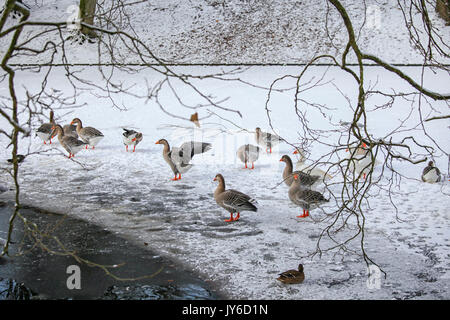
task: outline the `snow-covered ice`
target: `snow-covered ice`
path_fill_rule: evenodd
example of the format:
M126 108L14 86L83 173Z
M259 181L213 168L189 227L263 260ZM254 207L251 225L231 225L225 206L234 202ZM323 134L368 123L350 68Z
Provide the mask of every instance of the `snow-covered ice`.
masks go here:
M284 183L278 186L284 166L278 159L284 154L292 154L292 147L283 143L270 155L264 153L255 164L255 170L245 170L235 155L237 148L244 143L255 143L252 133L240 130L228 122L214 116L201 121L201 129L196 129L192 123L173 118L161 111L155 102L124 95L116 97L127 110L111 107L109 99L85 91L76 101L87 105L71 110L55 110L57 123L66 124L76 116L83 120L83 125L92 126L102 131L105 137L94 150L83 150L74 158L85 167L62 156L60 144L45 145L35 136L20 140L20 153L49 150L45 153L28 156L20 166L21 195L23 203L79 217L103 226L138 243L149 243L152 249L188 265L201 274L204 279L214 281L230 298L243 299L448 299L450 279L449 183L425 184L419 180L424 164L415 166L404 162L395 162L396 169L406 176L393 191L393 200L398 210L391 204L386 191L373 187L370 198L370 208L366 208L366 251L387 273L387 279L381 276L379 288L368 283L366 266L359 255L339 252L325 253L321 256L306 257L315 250L320 231L326 226L325 212L313 210L310 219L297 219L299 208L291 206ZM269 131L266 109L267 91L241 82L207 79L194 81L198 87L220 99L230 98L223 103L226 107L240 110L243 116L209 107L213 111L252 132L257 126ZM311 127L325 130L334 128L328 122L350 121L352 112L345 98L327 81L333 80L353 102L355 89L351 78L336 68L329 68L323 85L304 93L303 98L331 108L325 118L319 111L307 110ZM162 158L162 146L154 144L159 138L166 138L174 147L189 139L202 139L213 144L213 149L202 155L195 156L192 169L184 175L181 181L170 181L173 173ZM258 212L243 212L238 222L226 224L227 213L216 205L212 195L216 186L212 179L219 172L224 175L228 187L247 193L258 200ZM292 95L287 92L274 92L269 103L274 127L282 137L296 143L301 128L292 106ZM413 115L403 125L413 128L417 121L417 102L400 101L391 110L375 110L369 113L368 128L375 137L380 137L395 128L413 106ZM266 87L280 75L297 73L299 69L294 67L252 67L239 76L244 80ZM374 67L366 68L366 80L384 89L394 87L399 92L411 91L407 84L386 71ZM279 272L296 267L300 261L305 265L306 281L300 286L285 286L275 280ZM132 91L144 93L145 78L151 84L157 82L158 74L144 70L134 75L115 73L129 83L135 83ZM427 131L445 150L449 150L448 120L427 124ZM122 140L122 127L132 128L143 133L143 139L134 153L126 152ZM426 73L425 82L431 89L443 92L450 87L448 75ZM17 79L31 91L39 89L41 73L18 72ZM164 93L159 100L173 113L189 118L192 110L176 106L173 96ZM49 81L49 87L62 92L71 92L61 70L55 70ZM185 87L177 87L183 100L195 106L199 98ZM223 68L186 67L176 69L195 74L214 73ZM309 159L314 159L327 152L325 145L312 144ZM448 159L438 153L435 158L437 166L446 173ZM10 156L10 149L0 149L0 161L2 168ZM310 77L320 77L327 68L318 67L311 69ZM94 81L98 75L91 68L80 72ZM420 75L420 68L409 68L404 71L416 78ZM445 103L433 102L434 109L446 113ZM12 185L8 177L3 171L0 175L2 183ZM359 241L349 243L349 249L359 252ZM350 226L341 232L340 238L354 233ZM323 210L331 212L335 204L331 201ZM416 131L419 141L427 141L422 132ZM368 108L381 101L368 99ZM208 113L204 108L198 110L200 118ZM167 125L180 125L187 129L172 129ZM328 142L335 143L336 136L330 133ZM9 198L12 192L5 192L0 197ZM0 142L4 146L7 142L2 135ZM0 121L2 127L7 125L3 117ZM24 89L18 86L22 99Z

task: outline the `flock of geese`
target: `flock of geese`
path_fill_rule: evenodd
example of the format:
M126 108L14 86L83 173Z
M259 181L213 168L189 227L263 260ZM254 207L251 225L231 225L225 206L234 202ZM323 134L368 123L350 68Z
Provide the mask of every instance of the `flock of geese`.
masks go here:
M329 201L324 195L314 189L319 183L331 179L331 175L318 168L307 170L305 163L305 158L301 150L296 149L293 154L299 154L300 158L294 171L293 163L289 155L283 155L279 161L286 163L282 175L284 183L289 187L288 194L289 200L303 210L302 214L296 217L301 218L308 217L310 211ZM91 127L83 127L82 121L78 118L74 118L70 124L62 126L55 123L53 110L50 114L50 122L42 124L37 130L36 135L42 139L44 143L51 143L52 138L57 137L60 144L69 154L68 158L73 158L81 149L90 147L93 149L105 137L98 129ZM209 151L212 147L211 143L191 141L183 143L180 147L171 147L166 139L161 139L155 142L163 146L162 156L171 169L174 175L173 181L180 180L182 175L192 167L191 161L194 156ZM218 205L228 211L230 218L224 221L230 222L239 220L241 211L257 211L256 200L241 192L233 189L226 189L225 179L222 174L217 174L214 179L218 184L214 194L214 198ZM272 148L284 140L274 134L264 132L259 128L255 129L255 140L258 145L246 144L239 147L236 154L248 169L254 169L254 164L258 159L263 147L265 147L267 153L272 153ZM368 153L366 144L362 143L355 150L351 150L352 158L349 165L351 170L366 179L366 171L370 166L372 160ZM143 138L142 133L123 128L123 142L128 152L129 146L133 146L133 153ZM423 170L422 181L432 183L441 181L441 175L439 169L430 161L427 167ZM375 159L375 166L380 163Z
M52 144L52 140L56 135L60 144L69 153L68 158L73 158L81 149L94 148L104 137L103 133L95 128L83 125L81 119L75 117L70 124L62 126L55 123L53 110L50 114L50 122L42 124L37 130L36 135L43 140L44 144ZM287 164L283 172L283 180L289 188L288 197L296 205L302 208L304 212L297 217L303 218L309 216L309 211L328 201L321 193L311 189L323 179L332 178L320 169L306 174L302 169L294 171L292 161L288 155L284 155L280 160ZM163 146L162 154L164 159L171 169L174 175L173 181L181 180L183 174L192 167L191 161L194 156L209 151L212 147L211 143L191 141L183 143L180 147L171 147L166 139L161 139L155 142ZM214 179L218 184L214 194L214 198L218 205L228 211L230 218L224 221L230 222L239 220L242 211L257 211L256 200L240 191L226 188L225 179L222 174L217 174ZM238 148L236 156L245 164L245 168L254 169L254 165L263 149L259 146L265 147L267 153L272 153L272 148L284 140L274 134L264 132L259 128L255 129L255 140L258 145L246 144ZM123 129L123 142L128 152L129 146L133 146L133 152L135 152L136 146L143 138L142 133L129 129Z
M305 158L301 149L297 149L292 153L301 155L295 170L291 158L287 155L283 155L279 161L286 163L282 175L283 181L289 187L288 196L291 201L304 211L297 218L304 218L309 216L309 211L329 201L324 195L313 188L320 183L333 177L319 168L308 169L305 163ZM68 158L73 158L81 149L90 147L93 149L105 137L100 131L92 127L83 127L82 121L78 118L74 118L70 124L62 126L55 123L53 110L50 114L50 122L42 124L37 130L36 135L42 139L44 144L51 143L52 138L57 137L60 144L69 154ZM213 147L210 143L191 141L183 143L180 147L171 147L166 139L161 139L155 142L163 146L162 155L174 174L174 181L180 180L182 175L193 166L189 163L195 155L209 151ZM217 174L213 180L219 182L213 196L216 203L230 213L230 218L224 221L230 222L239 220L241 211L258 211L256 200L240 191L226 188L225 179L222 174ZM274 134L264 132L259 128L255 129L255 140L259 147L248 143L237 148L236 156L245 164L244 169L254 169L254 164L258 159L263 146L267 153L272 153L272 148L284 140ZM363 142L355 150L351 150L352 158L349 165L351 170L365 179L366 175L365 171L370 165L372 160L368 154L367 147ZM278 280L284 283L301 283L304 279L303 267L300 263L298 270L289 270L280 274ZM135 152L136 146L143 138L142 133L123 128L123 142L128 153L129 146L133 146L132 152ZM440 171L430 161L422 174L422 181L432 183L441 181Z

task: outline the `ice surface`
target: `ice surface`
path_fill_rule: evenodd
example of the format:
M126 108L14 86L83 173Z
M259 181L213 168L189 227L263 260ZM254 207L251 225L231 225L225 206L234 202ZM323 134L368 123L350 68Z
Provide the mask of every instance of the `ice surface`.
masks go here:
M329 221L326 216L337 204L332 201L321 209L312 211L311 218L298 219L299 208L293 207L288 198L286 185L280 183L284 164L278 161L282 154L292 154L292 147L282 143L271 155L263 153L255 164L255 170L245 170L235 154L238 147L246 143L255 143L252 131L258 126L269 132L267 116L264 106L268 91L233 81L217 81L211 79L195 82L201 89L212 94L219 100L229 97L223 105L241 111L243 117L208 107L250 132L242 131L215 116L201 121L201 128L197 130L191 122L175 119L162 112L154 102L123 95L118 97L128 110L124 111L111 106L110 101L84 92L77 102L86 102L85 106L71 110L55 111L56 122L66 125L74 116L82 119L84 125L94 127L102 131L105 137L94 150L83 150L75 156L76 163L65 158L57 141L51 145L45 145L35 136L20 140L20 153L48 150L46 153L29 155L20 166L21 196L24 203L76 216L101 225L139 243L147 242L151 248L189 265L206 279L216 281L231 298L248 299L449 299L449 183L425 184L419 180L424 164L415 166L404 162L394 162L396 169L406 176L393 191L392 199L398 210L392 205L386 192L376 187L371 192L366 213L366 252L389 274L378 289L368 286L366 266L359 255L336 253L307 257L314 250L320 233ZM334 129L328 122L351 121L351 110L345 98L329 83L304 94L303 98L331 107L327 117L313 110L306 110L312 128ZM188 140L212 142L213 149L202 155L195 155L192 169L184 175L181 181L170 181L172 173L162 157L162 147L154 142L165 137L175 147ZM243 212L238 222L226 224L227 213L216 205L212 195L217 185L212 180L217 173L223 173L228 187L244 192L258 200L258 212ZM298 142L298 133L303 131L292 107L292 95L287 92L274 93L269 105L274 126L282 137L291 142ZM393 109L370 111L368 128L375 137L382 137L398 125L411 109L411 102L401 100ZM279 75L299 73L299 69L292 67L254 67L241 75L242 79L267 87ZM367 68L366 82L376 83L383 89L395 87L398 92L411 90L406 83L379 68ZM300 261L305 265L306 281L300 286L285 286L275 280L278 273L296 267ZM331 68L323 81L333 80L354 101L355 83L342 71ZM448 121L427 123L427 132L447 150L450 146L447 129ZM132 128L143 133L143 139L134 152L126 152L122 140L122 127ZM432 90L445 91L450 87L448 75L427 73L424 80ZM132 89L142 93L146 79L156 80L159 76L149 70L133 75L126 74L126 81L137 84ZM66 92L71 91L61 70L55 70L49 80L49 87ZM39 90L39 74L19 72L16 78L31 90ZM160 100L170 111L188 118L192 110L176 106L174 98L164 94ZM200 100L193 92L180 86L180 97L194 106ZM186 67L176 69L197 74L216 72L221 68ZM309 161L327 152L326 146L313 144L310 149ZM418 123L417 103L413 103L414 113L403 125L413 127ZM434 160L443 173L447 168L447 159L439 152ZM6 159L10 158L10 149L0 149L1 167L7 167ZM11 188L11 179L1 170L1 184ZM350 226L337 235L341 239L353 234L355 230ZM433 102L434 109L445 113L449 107L439 102ZM326 68L313 68L309 76L319 78ZM94 70L84 70L81 74L95 81L97 76ZM347 245L359 253L359 238ZM431 142L418 130L415 134L420 142ZM404 70L417 79L420 68ZM375 106L380 100L368 99L368 108ZM184 129L170 130L168 124L188 127ZM336 136L330 132L328 142L334 145ZM206 108L199 108L199 117L207 115ZM12 192L6 191L1 198L9 198ZM6 145L5 136L0 136L0 144ZM4 129L8 126L2 117L0 124ZM17 86L22 99L24 92Z

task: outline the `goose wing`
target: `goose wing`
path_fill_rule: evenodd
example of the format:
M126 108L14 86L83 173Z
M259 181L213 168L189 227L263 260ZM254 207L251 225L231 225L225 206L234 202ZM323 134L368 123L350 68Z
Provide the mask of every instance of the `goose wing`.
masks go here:
M250 144L246 144L239 147L236 154L242 162L243 162L247 161L252 162L256 161L259 157L260 148L256 146Z
M52 127L53 125L50 123L45 123L41 125L37 130L37 132L49 134L53 132Z
M68 136L72 136L76 138L78 138L78 135L76 130L76 126L74 125L66 124L68 125L64 125L63 128L64 135Z
M295 171L290 175L293 176L294 174L298 175L298 179L299 179L301 184L303 185L310 186L317 182L320 178L320 176L318 175L312 175L305 173L301 171Z
M305 202L309 204L319 203L324 202L328 202L329 200L324 197L320 192L312 190L306 189L301 189L303 190L298 190L298 192L296 192L295 197L296 200L301 202Z
M123 128L124 131L123 134L124 137L132 139L138 132L135 131L135 130Z
M424 168L422 175L423 176L427 175L427 174L433 170L435 170L437 175L441 174L440 173L439 169L436 167L430 166L426 166L428 167Z
M187 162L183 157L183 153L179 148L175 147L170 151L169 150L168 156L175 166L180 173L184 173L188 171L192 166L193 165L189 163L190 158Z
M261 134L261 137L262 141L266 143L270 143L275 144L280 142L283 141L278 135L273 134L265 132Z
M183 162L188 163L190 159L187 161L183 161L185 160L183 157L183 153L181 149L176 147L173 147L168 153L169 158L176 164L183 163Z
M254 162L255 161L259 158L260 148L256 146L252 145L246 145L245 148L245 153L247 154L247 158L250 162Z
M80 147L85 145L88 144L71 136L65 136L64 139L64 143L68 145L70 147Z
M103 137L104 135L98 129L91 127L85 127L83 131L83 135L84 135L92 137Z
M188 142L184 142L180 147L181 152L182 150L182 158L184 155L184 157L192 159L194 155L203 153L209 151L212 147L211 143L199 142L194 141L190 141Z
M237 212L242 211L257 211L257 207L253 204L257 202L249 196L243 193L233 189L229 189L221 194L222 198L222 202L224 206Z

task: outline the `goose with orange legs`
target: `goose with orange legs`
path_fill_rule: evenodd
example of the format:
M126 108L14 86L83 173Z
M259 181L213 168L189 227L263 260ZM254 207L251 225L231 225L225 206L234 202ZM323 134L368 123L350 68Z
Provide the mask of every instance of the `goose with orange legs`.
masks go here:
M175 147L171 149L169 144L166 139L161 139L157 141L156 140L155 144L161 144L164 146L163 151L163 158L168 164L172 170L175 176L172 180L176 181L181 179L181 174L187 172L193 165L189 163L194 156L194 155L206 152L211 149L211 144L209 143L191 141L183 143L179 148Z
M193 166L189 163L185 163L181 160L183 159L178 152L173 152L170 148L168 141L164 139L157 140L155 144L163 144L163 157L173 172L175 176L171 181L176 181L181 179L181 174L186 172Z
M70 159L70 158L74 157L76 153L77 153L87 145L88 144L75 138L71 136L66 136L64 133L63 127L59 125L55 125L52 127L56 134L61 145L69 154L68 158Z
M50 145L52 142L52 138L56 135L52 129L53 125L55 125L54 116L54 112L50 111L49 123L44 123L37 129L36 134L42 141L43 139L43 141L45 145L48 140Z
M281 142L283 141L279 136L270 133L264 132L258 127L255 130L255 139L258 145L259 145L266 148L266 152L268 153L272 153L272 147L277 145Z
M82 122L79 118L74 118L71 123L71 125L75 124L77 125L76 130L77 133L80 139L84 141L86 144L86 150L88 147L88 145L92 147L92 149L95 149L95 147L104 137L104 135L98 129L91 127L83 127Z
M124 132L123 133L123 142L126 147L126 151L128 152L128 148L130 145L134 146L132 152L135 152L136 147L138 143L142 141L143 137L142 133L135 131L135 130L123 128Z
M256 146L250 144L246 144L238 148L237 153L238 158L245 164L245 169L248 168L247 163L251 162L252 166L250 169L254 169L254 162L258 160L260 152L260 148Z
M218 185L214 193L214 198L217 204L226 210L230 213L230 219L225 220L226 222L230 222L239 220L240 216L240 212L245 211L250 211L257 212L257 207L255 206L256 200L245 194L236 190L230 189L226 190L225 184L225 180L222 174L217 174L213 180L214 181L218 181ZM237 213L236 217L234 217L234 213Z
M298 174L293 174L293 181L289 189L288 195L290 200L295 204L303 209L303 214L296 217L300 218L304 218L309 216L309 211L320 206L320 205L324 203L329 202L321 193L313 190L307 189L302 185Z

